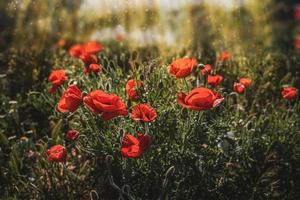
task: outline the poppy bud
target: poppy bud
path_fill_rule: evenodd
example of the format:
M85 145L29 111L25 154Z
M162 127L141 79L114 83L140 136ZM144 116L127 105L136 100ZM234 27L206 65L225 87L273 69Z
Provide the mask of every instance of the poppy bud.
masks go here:
M69 130L67 133L66 137L64 138L69 139L73 141L74 141L78 138L80 133L78 132L80 131L74 130Z

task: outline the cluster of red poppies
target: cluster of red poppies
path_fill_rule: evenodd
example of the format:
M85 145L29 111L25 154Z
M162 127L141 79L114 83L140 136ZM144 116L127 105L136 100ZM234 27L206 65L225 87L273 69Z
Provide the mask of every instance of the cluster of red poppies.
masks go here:
M125 104L120 97L114 94L109 94L102 90L94 90L85 96L77 86L73 84L68 87L63 93L57 105L58 110L63 113L70 112L74 112L83 104L93 113L98 116L104 121L110 120L117 117L128 115L128 110ZM183 107L188 109L201 111L210 109L219 105L224 99L220 93L205 87L198 87L193 89L187 94L180 92L177 95L178 103ZM214 70L212 66L208 64L203 66L198 72L195 68L199 66L194 58L182 58L174 61L168 67L168 71L170 75L176 78L184 78L188 76L193 72L197 72L196 77L201 75L206 79L208 84L213 87L217 87L223 81L223 77L219 75L212 75ZM153 121L157 118L157 114L154 108L147 104L142 102L141 97L145 92L142 82L137 80L131 79L126 84L125 89L128 99L137 103L131 109L131 119L134 121L139 121L146 123ZM139 133L137 137L127 134L123 137L121 147L121 153L123 157L130 157L135 158L140 156L150 146L151 137L147 134L143 134ZM96 64L97 58L94 54L103 48L100 44L94 42L90 42L82 45L75 45L69 51L71 56L79 57L86 65L86 71L90 72L90 64ZM66 160L67 149L59 144L50 148L47 152L48 160L61 162ZM53 70L48 80L53 84L49 91L52 93L68 79L64 70ZM234 91L241 94L248 87L252 84L252 80L248 78L241 78L238 82L233 85ZM298 90L292 87L283 88L282 94L283 98L291 100L297 96ZM67 139L76 140L79 135L79 131L73 130L68 132ZM227 61L230 57L229 53L225 52L218 58L223 62ZM91 59L86 57L91 56Z
M81 59L84 64L85 64L84 73L87 74L91 73L92 72L97 74L100 71L101 67L97 62L98 62L97 56L95 54L99 52L103 49L103 47L100 43L93 41L88 42L83 44L77 44L73 46L69 49L69 54L74 57Z
M116 117L128 115L128 110L125 104L120 97L114 94L109 94L102 90L95 90L84 96L81 90L74 84L68 87L63 93L57 105L58 110L63 113L70 112L74 112L83 104L93 113L98 116L104 121L110 120ZM149 135L139 133L137 137L127 133L123 138L121 148L121 153L123 157L138 157L149 147L151 139ZM157 118L157 114L156 110L146 103L140 102L133 106L131 110L131 119L134 121L139 121L146 123L153 121ZM141 99L141 95L145 92L142 82L137 80L131 79L126 83L125 90L128 97L131 101L138 101ZM100 50L94 46L101 47L100 46L90 42L83 45L75 45L69 50L70 56L80 57L81 59L87 66L92 64L83 59L82 55L86 56L86 52L90 53L96 51L95 49ZM60 145L56 145L47 150L47 156L49 161L61 162L66 160L66 148ZM51 93L55 92L59 86L63 84L68 78L63 70L53 70L50 75L49 80L52 84L51 90L50 88ZM76 140L80 132L73 131L68 133L67 138L72 140ZM94 53L90 55L94 58ZM97 61L96 57L92 60Z
M190 91L188 95L180 91L177 95L177 99L179 103L182 107L187 108L191 110L207 110L217 106L225 99L217 92L207 88L202 87L198 87ZM168 66L168 71L170 75L176 78L184 78L190 75L194 70L197 65L197 61L192 58L182 58L174 61ZM223 77L219 75L211 76L213 69L211 65L207 64L200 70L200 74L205 77L207 77L207 83L214 87L218 86L223 80ZM230 54L226 53L222 54L220 58L225 61L229 59Z
M125 104L120 97L114 94L109 94L101 90L94 90L84 97L83 96L81 90L75 85L70 85L63 93L57 105L58 110L63 113L68 112L74 112L83 104L92 112L104 121L112 119L116 117L128 115L128 110ZM138 157L149 147L151 138L148 134L138 134L137 138L130 134L126 134L123 138L121 148L121 153L123 157ZM134 121L141 121L145 123L151 122L157 118L157 114L154 108L145 103L138 103L132 107L131 118ZM127 83L125 88L128 98L133 101L137 101L142 93L144 93L143 84L139 81L131 79ZM65 148L63 148L58 144L47 151L48 159L50 161L63 161L66 159L61 156L65 156ZM73 136L72 133L68 133L68 138L74 140L78 137ZM54 155L59 159L53 159Z
M195 88L187 95L181 92L178 93L177 98L178 101L181 106L193 110L207 110L216 106L220 104L224 99L221 94L217 92L207 88L199 87ZM192 58L182 58L174 61L168 66L168 71L173 77L178 78L184 78L188 76L194 72L197 65L197 61ZM206 80L207 84L213 87L216 87L220 85L224 79L222 75L212 75L213 71L213 67L209 64L205 64L200 70L200 73L195 75L197 76L202 75ZM252 83L252 79L248 78L242 78L237 82L233 83L233 90L237 93L241 94L244 93L245 89L249 87ZM296 98L298 93L298 89L294 87L284 87L282 91L282 97L289 100ZM230 59L230 54L227 52L223 52L218 59L223 62L224 62Z

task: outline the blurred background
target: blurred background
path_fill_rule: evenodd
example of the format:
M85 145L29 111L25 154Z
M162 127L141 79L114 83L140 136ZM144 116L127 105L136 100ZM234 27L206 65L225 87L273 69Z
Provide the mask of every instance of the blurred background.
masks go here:
M255 49L256 51L262 48L277 48L274 50L288 51L297 47L297 39L300 34L299 20L300 16L300 10L297 0L174 0L0 0L0 45L2 50L12 46L16 47L27 46L39 50L60 40L60 45L65 45L65 41L69 43L86 40L113 41L125 43L131 48L150 46L156 46L161 54L175 53L185 48L190 48L194 50L207 51L214 49L218 51L226 49L243 54L247 54Z

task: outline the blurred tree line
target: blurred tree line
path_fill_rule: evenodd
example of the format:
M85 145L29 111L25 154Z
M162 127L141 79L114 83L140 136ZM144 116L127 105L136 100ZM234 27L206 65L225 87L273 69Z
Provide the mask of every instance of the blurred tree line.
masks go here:
M228 48L247 49L253 49L253 44L260 45L260 48L268 47L273 47L287 52L293 48L293 41L295 37L295 31L296 23L294 19L294 9L298 0L235 0L233 4L233 8L228 9L214 4L207 4L207 2L201 0L185 1L189 2L179 10L173 12L161 11L156 1L145 1L145 7L135 8L131 7L130 4L125 4L126 9L118 12L113 10L100 12L93 14L86 12L82 12L81 7L83 0L74 1L68 0L4 0L0 2L0 32L1 34L0 45L1 50L7 48L9 44L17 46L30 46L37 49L46 47L60 38L64 38L70 40L80 40L87 39L94 30L99 30L102 28L123 25L128 32L137 27L144 31L148 28L157 26L162 31L172 23L170 20L164 20L162 25L159 18L164 18L164 14L168 15L176 20L179 25L171 28L175 35L178 31L184 39L177 42L188 44L192 49L197 50L203 49L208 52L216 48L216 43L218 48L223 47L228 45ZM183 16L183 20L180 20L179 14ZM97 15L100 13L108 13L103 15ZM192 38L191 42L188 38ZM184 45L181 47L188 47Z

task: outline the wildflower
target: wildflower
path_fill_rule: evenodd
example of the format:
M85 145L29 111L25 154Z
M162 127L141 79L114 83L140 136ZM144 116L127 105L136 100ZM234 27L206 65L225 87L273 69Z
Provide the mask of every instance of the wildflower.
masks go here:
M241 78L239 81L240 84L244 85L245 88L249 87L252 83L252 79L248 78Z
M86 54L93 55L99 52L103 49L103 47L100 43L93 41L88 42L83 44L77 44L72 46L69 50L69 54L74 57L79 58L83 55Z
M300 37L297 37L294 42L294 45L295 49L300 49Z
M69 54L73 57L79 58L82 54L84 52L84 48L83 45L79 44L75 44L77 45L74 45L70 48L68 52L69 52Z
M207 79L207 83L212 86L214 86L214 87L219 85L223 80L224 78L222 76L218 75L213 76L209 75L208 75Z
M94 63L90 64L89 66L85 67L84 72L84 74L88 74L92 72L96 74L100 72L101 68L102 67L98 64Z
M61 48L65 46L66 42L65 39L62 38L58 40L56 45L59 47L61 47Z
M56 146L52 146L50 149L46 150L48 151L46 152L48 161L53 162L65 162L66 160L67 155L67 151L65 147L61 145L54 145Z
M153 108L147 104L137 104L139 105L134 106L132 110L131 117L134 121L137 121L150 122L156 119L157 118L157 114L154 108Z
M182 58L174 61L168 66L168 73L169 73L176 78L182 78L186 77L191 74L192 71L197 64L197 62L195 59L191 58Z
M204 76L208 74L211 74L212 70L212 66L208 64L204 65L204 67L205 68L201 69L201 74Z
M101 115L101 118L105 121L106 121L119 116L127 116L128 112L126 106L122 100L117 95L113 94L108 94L101 90L95 90L90 93L83 99L84 103L94 114Z
M69 130L67 133L66 137L64 138L69 139L73 141L74 141L78 138L80 133L78 132L80 131L74 130Z
M118 42L123 42L125 39L125 35L123 34L117 34L116 39Z
M49 90L50 93L52 93L56 92L57 88L61 85L66 81L68 80L68 76L67 78L66 74L64 70L55 70L50 73L49 80L52 84L52 86Z
M141 81L130 79L126 84L125 89L126 93L128 96L130 100L134 101L138 99L138 91L142 93L144 92L143 85Z
M102 44L99 43L95 41L90 41L88 42L83 44L84 52L88 54L95 54L101 51L103 48Z
M59 111L63 113L68 112L75 112L78 108L80 105L82 101L82 94L79 88L75 85L71 85L71 87L70 85L66 91L65 90L57 105Z
M80 58L82 61L83 62L88 66L91 64L96 63L97 63L97 57L95 55L86 53L85 52L81 54L80 57Z
M300 20L300 5L299 5L295 7L294 16L295 20Z
M151 140L150 135L138 134L138 137L136 138L130 134L126 134L123 138L121 148L121 153L123 157L127 157L134 158L140 157L145 150L149 148Z
M244 93L245 87L243 84L239 83L234 83L234 86L233 87L235 92L239 93L240 94Z
M225 51L221 53L219 57L219 60L224 61L228 61L230 59L231 55L228 51Z
M196 88L189 92L189 94L187 95L181 92L177 94L177 99L180 105L185 108L192 110L197 110L199 111L204 110L208 110L219 105L224 99L220 94L207 88L205 88L199 87L201 88Z
M284 87L281 93L283 98L289 100L295 99L297 97L298 93L298 89L294 87Z

